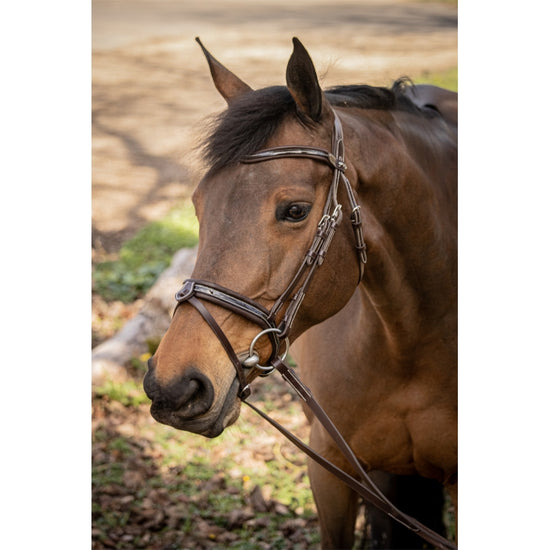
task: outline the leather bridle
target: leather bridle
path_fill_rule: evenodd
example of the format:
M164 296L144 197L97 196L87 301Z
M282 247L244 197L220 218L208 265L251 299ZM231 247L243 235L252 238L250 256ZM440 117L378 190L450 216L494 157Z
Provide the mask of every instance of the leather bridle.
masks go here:
M333 176L324 207L313 241L306 253L303 260L291 281L270 310L237 292L214 283L197 279L187 279L176 295L178 305L186 302L194 306L211 328L220 341L236 370L240 385L239 397L244 400L250 395L250 388L243 369L258 368L264 377L275 369L270 362L280 355L281 345L284 340L286 346L285 355L289 345L288 337L293 323L315 272L323 263L336 230L342 220L342 206L338 201L338 190L342 180L351 209L350 220L353 228L359 262L359 283L362 279L367 258L359 206L350 183L344 173L347 168L344 161L344 146L342 125L335 112L331 152L315 147L292 146L274 147L244 157L241 162L247 164L257 163L284 158L306 158L325 163L333 170ZM242 359L238 357L218 324L201 301L210 302L236 313L260 326L262 330L252 341L248 356ZM254 345L263 334L271 338L272 352L267 366L259 365L259 354L254 350Z
M359 284L362 279L367 258L365 241L363 237L360 209L349 181L345 175L344 146L342 124L334 111L334 123L331 152L317 147L285 146L266 149L245 157L240 162L248 164L284 158L304 158L326 163L333 171L333 177L321 217L313 241L292 280L270 310L246 296L217 284L197 279L187 279L176 294L177 306L187 302L196 309L217 337L235 368L239 384L239 397L311 458L339 478L366 500L438 548L448 550L456 550L456 545L396 508L374 484L345 440L310 391L299 379L293 369L284 362L288 349L291 328L315 272L322 265L336 230L342 219L342 206L338 201L339 183L343 182L351 212L350 218L355 238L355 245L359 262ZM361 480L356 479L324 458L255 406L245 401L251 392L245 371L252 368L259 369L263 377L277 370L308 406L333 439ZM262 330L253 338L246 357L239 357L218 323L202 301L215 304L233 312L258 325ZM259 365L259 355L255 350L255 344L264 335L269 337L273 350L266 366ZM280 354L283 341L286 349Z

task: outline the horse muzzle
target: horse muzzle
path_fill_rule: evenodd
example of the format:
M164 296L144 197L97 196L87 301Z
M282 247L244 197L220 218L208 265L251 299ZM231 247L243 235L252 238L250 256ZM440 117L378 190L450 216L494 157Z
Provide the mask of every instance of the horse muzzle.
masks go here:
M173 427L182 430L213 438L221 434L225 428L237 420L240 410L240 401L237 397L239 389L239 381L235 378L224 398L216 398L214 387L209 378L194 367L186 369L185 373L165 384L160 383L156 376L154 363L152 358L149 362L149 369L145 376L143 384L145 392L152 402L150 411L153 418L159 422Z

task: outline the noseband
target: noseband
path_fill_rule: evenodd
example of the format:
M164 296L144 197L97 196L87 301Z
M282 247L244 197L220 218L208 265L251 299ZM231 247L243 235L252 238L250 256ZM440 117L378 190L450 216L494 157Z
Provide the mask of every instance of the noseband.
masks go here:
M235 367L240 386L239 397L244 400L251 394L244 370L254 367L261 371L260 376L265 376L275 370L271 363L277 358L283 359L288 350L290 330L302 303L314 273L324 261L335 232L342 219L342 206L338 201L339 181L343 182L351 209L350 219L355 237L355 246L359 261L359 283L362 279L367 258L359 206L350 183L344 173L347 167L344 161L344 144L342 126L338 117L334 111L334 123L331 152L320 148L303 146L286 146L270 148L245 157L240 161L245 164L250 164L285 158L306 158L327 164L333 171L333 176L321 218L318 224L314 239L296 273L285 290L269 310L249 298L215 283L194 279L187 279L176 295L178 305L186 302L194 306L214 332ZM225 335L202 301L210 302L236 313L261 327L261 332L252 340L247 357L239 358ZM254 347L259 338L264 335L268 336L272 346L272 353L267 366L259 365L259 356ZM286 304L288 304L280 321L277 320ZM285 344L284 354L280 355L283 340Z

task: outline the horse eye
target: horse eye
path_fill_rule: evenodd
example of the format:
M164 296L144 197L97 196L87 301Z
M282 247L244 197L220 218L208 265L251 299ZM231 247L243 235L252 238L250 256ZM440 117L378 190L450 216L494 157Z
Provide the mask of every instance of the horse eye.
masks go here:
M277 215L277 219L287 221L294 222L298 222L304 220L308 215L311 209L311 205L304 203L292 203L292 204L285 206L278 210Z

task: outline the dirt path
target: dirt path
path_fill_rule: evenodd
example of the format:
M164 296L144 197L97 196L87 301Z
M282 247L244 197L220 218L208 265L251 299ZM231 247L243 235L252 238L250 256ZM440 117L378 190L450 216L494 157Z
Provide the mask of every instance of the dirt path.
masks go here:
M198 181L201 165L194 151L206 118L225 106L212 85L205 61L193 37L199 35L205 44L219 59L253 87L283 83L286 63L291 52L291 38L298 35L312 56L324 86L346 83L390 84L398 76L420 77L424 72L442 71L457 66L457 10L454 2L428 2L348 0L342 3L319 0L293 1L244 0L240 1L112 0L93 0L93 152L92 220L94 259L118 250L121 243L146 223L163 215L177 200L187 197Z

